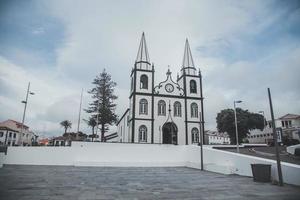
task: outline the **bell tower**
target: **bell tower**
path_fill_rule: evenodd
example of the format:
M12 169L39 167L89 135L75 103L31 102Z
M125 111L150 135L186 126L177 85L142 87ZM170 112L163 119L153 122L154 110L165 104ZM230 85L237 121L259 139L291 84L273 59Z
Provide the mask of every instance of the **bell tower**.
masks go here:
M149 137L146 141L149 143L153 143L153 106L154 98L153 94L154 82L154 64L151 65L148 51L146 43L145 35L143 32L140 42L137 55L135 62L134 67L131 72L131 84L130 97L129 95L130 101L130 108L131 112L130 115L131 131L130 129L131 134L130 138L132 143L138 142L138 138L136 132L138 132L139 126L137 121L147 120L152 122L147 127L147 132L151 133ZM141 110L141 101L143 101L142 108Z
M186 141L187 145L191 139L189 134L193 123L199 123L199 129L204 130L203 108L202 85L202 77L200 71L197 73L189 44L188 39L186 39L185 43L183 60L181 68L181 73L177 80L180 85L184 88L184 97L185 117L185 125ZM202 142L205 137L202 138Z

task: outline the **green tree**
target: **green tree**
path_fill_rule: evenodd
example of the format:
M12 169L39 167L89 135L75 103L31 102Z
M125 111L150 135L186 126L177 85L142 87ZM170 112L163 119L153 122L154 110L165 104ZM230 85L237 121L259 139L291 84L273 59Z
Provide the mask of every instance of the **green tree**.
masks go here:
M241 143L244 138L246 138L246 137L250 130L257 129L263 130L264 126L264 120L263 115L258 114L256 113L252 113L247 110L244 110L240 108L236 108L237 119L238 135L239 139L239 143ZM236 144L235 120L234 114L234 110L232 109L223 109L225 110L221 110L221 112L217 114L216 120L217 124L217 128L219 132L227 132L229 135L231 142L231 144Z
M96 119L92 117L90 117L89 120L85 120L88 126L92 128L92 141L94 141L95 134L94 133L95 128L97 125Z
M100 75L96 77L92 83L95 87L88 91L88 93L92 94L92 98L93 100L89 105L88 109L84 110L88 113L92 113L92 116L100 126L101 134L101 141L105 143L105 132L109 129L109 125L112 125L116 123L118 119L117 120L117 116L115 113L114 114L116 105L114 102L117 98L117 97L114 93L114 89L116 85L116 83L111 79L111 75L108 74L104 69L102 73L100 73Z
M60 125L64 128L65 131L64 132L65 135L67 131L67 129L71 128L72 124L69 120L65 120L61 122L60 121Z
M71 128L72 124L71 121L67 120L63 120L65 121L60 122L60 125L64 128L65 132L64 130L64 135L66 135L68 127L69 128ZM68 135L68 139L70 140L70 132Z

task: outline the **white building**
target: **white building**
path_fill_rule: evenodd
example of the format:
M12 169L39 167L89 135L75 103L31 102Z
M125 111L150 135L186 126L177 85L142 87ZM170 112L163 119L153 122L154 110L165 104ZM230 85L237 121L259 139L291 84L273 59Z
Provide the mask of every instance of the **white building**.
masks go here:
M220 133L217 131L205 131L205 144L211 144L209 145L218 144L230 144L230 139L228 134L226 133Z
M186 40L182 65L180 69L180 74L174 82L171 71L167 69L166 78L161 82L155 85L155 69L154 64L151 65L144 35L143 33L140 43L136 60L130 76L131 80L131 88L129 98L129 107L125 112L118 123L118 134L120 142L145 143L154 143L177 144L183 145L187 144L198 143L201 128L204 124L203 120L203 114L202 77L200 72L195 67L188 41Z
M292 114L287 114L275 120L275 124L276 128L281 128L282 130L282 137L284 138L300 140L300 115ZM268 124L265 127L263 131L262 131L258 129L252 130L248 136L249 143L267 143L273 140L273 135L272 122L268 120Z
M5 145L12 146L19 145L17 146L24 145L32 145L32 143L36 141L37 137L32 131L30 131L28 126L24 125L23 126L23 130L21 130L22 128L22 123L12 120L7 120L0 123L0 145Z

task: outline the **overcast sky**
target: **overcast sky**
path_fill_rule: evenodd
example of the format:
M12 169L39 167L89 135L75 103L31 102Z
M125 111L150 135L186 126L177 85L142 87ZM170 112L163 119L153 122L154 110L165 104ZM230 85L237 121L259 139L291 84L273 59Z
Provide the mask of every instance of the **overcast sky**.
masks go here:
M142 32L145 32L150 59L155 65L155 83L163 81L169 64L174 79L181 66L183 55L185 38L189 39L195 64L202 71L203 77L205 119L207 129L216 130L216 115L221 109L232 108L234 100L244 100L240 106L253 112L265 110L266 118L270 118L267 94L267 87L271 87L275 117L279 117L287 113L300 114L300 1L257 1L253 0L243 1L216 0L198 1L154 1L99 1L35 0L28 1L0 0L0 121L11 119L21 121L24 106L21 102L25 97L28 82L31 81L31 88L36 94L29 98L26 122L32 130L41 135L50 136L62 135L63 130L59 125L60 121L67 119L73 122L72 131L76 131L81 88L84 88L83 108L87 108L90 98L86 91L91 88L93 78L105 68L117 83L116 93L119 97L116 113L121 116L127 107L130 85L129 76L135 60ZM81 130L90 132L89 128L82 121ZM88 118L87 114L83 112L83 118ZM113 127L111 131L117 130Z

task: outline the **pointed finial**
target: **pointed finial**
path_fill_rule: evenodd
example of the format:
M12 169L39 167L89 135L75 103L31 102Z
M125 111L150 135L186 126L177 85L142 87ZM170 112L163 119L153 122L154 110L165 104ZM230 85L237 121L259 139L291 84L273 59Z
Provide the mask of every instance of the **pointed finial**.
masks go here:
M190 68L195 68L194 63L191 52L189 44L187 37L186 39L184 53L183 62L182 67L185 68L189 67Z
M166 74L169 76L170 74L171 76L170 66L168 64L168 70Z
M145 35L143 31L142 35L138 51L137 55L136 62L146 62L150 64L150 60L147 47L145 37Z

